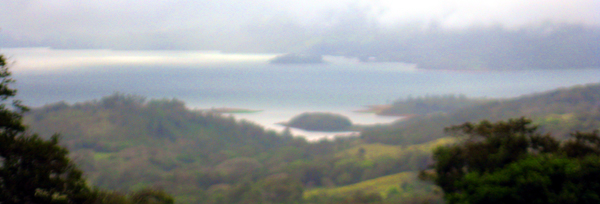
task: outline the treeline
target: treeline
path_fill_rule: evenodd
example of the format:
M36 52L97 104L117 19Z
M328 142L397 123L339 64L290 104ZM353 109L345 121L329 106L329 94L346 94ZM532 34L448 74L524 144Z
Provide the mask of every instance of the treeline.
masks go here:
M600 84L590 84L592 85L579 86L555 90L543 93L519 97L511 99L493 100L445 112L414 117L409 120L401 121L389 126L383 126L368 128L361 132L361 138L368 142L374 143L397 144L416 144L430 141L448 136L442 131L446 127L471 121L489 120L496 121L525 116L532 119L534 124L539 125L542 131L551 132L558 138L567 138L573 131L591 131L600 127Z
M330 141L307 142L304 138L293 137L287 133L268 131L257 125L211 112L193 111L186 108L184 103L175 99L147 100L138 96L116 94L94 101L72 104L62 102L31 110L24 118L31 130L46 135L53 133L61 133L61 143L71 150L71 155L82 169L91 184L110 190L135 191L149 187L161 188L175 197L178 203L240 203L249 202L278 203L303 202L298 196L308 189L342 186L404 171L416 171L426 166L429 156L428 149L407 149L401 153L379 154L370 149L359 154L357 147L364 144L356 138L340 138ZM327 200L325 195L321 200Z
M395 101L388 107L379 110L376 114L381 115L424 115L432 113L443 113L453 111L462 108L482 103L490 100L468 98L464 95L458 95L450 94L448 95L429 95L417 97L409 97L405 99L400 99Z
M130 192L124 191L109 191L89 186L82 175L83 173L79 168L69 157L69 150L59 144L59 136L53 133L46 135L53 135L44 140L38 133L32 132L23 122L23 114L30 109L22 104L19 100L14 100L17 90L11 87L13 81L5 57L0 54L0 203L6 204L27 203L75 204L83 203L96 204L170 204L174 203L173 197L160 189L150 188L145 188Z
M587 133L579 132L572 133L570 139L561 142L551 136L537 131L536 127L531 125L531 121L525 118L519 118L494 123L484 120L478 123L467 123L445 129L458 134L462 139L461 143L449 146L443 146L436 149L433 156L435 162L431 171L421 171L421 178L428 178L432 180L443 189L445 200L449 203L599 203L600 184L598 186L600 169L600 137L597 131Z
M495 121L524 116L531 117L541 130L551 132L560 139L576 130L583 131L596 130L599 126L600 85L596 84L552 91L545 93L505 100L479 101L464 107L448 106L448 112L441 111L412 118L392 125L371 127L361 132L360 138L341 138L309 142L302 138L294 137L287 132L280 133L269 131L255 124L212 112L194 111L187 109L184 103L175 99L148 100L138 96L116 94L94 101L72 104L58 103L31 110L23 119L32 131L44 135L61 134L61 144L71 149L71 156L85 173L84 175L91 184L110 190L139 192L144 189L161 189L173 196L178 203L375 203L422 202L419 197L432 202L440 201L439 194L426 185L403 186L403 182L382 191L359 190L383 184L378 178L403 172L414 172L426 168L431 162L431 150L434 146L452 143L453 139L445 139L444 127L484 119ZM358 185L357 192L344 194L312 193L310 197L304 196L307 191L318 192L322 189L334 189ZM449 96L416 99L412 101L441 101L445 98L453 98L447 104L454 104L471 99ZM108 194L110 198L130 198L112 194Z

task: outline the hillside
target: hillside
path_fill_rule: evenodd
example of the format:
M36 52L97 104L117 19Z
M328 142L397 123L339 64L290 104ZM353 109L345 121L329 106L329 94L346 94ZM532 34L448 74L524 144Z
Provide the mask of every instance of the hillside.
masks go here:
M388 146L389 152L383 153L355 138L340 139L310 143L301 138L265 130L257 125L208 111L193 111L186 108L183 102L176 100L145 100L143 97L115 94L95 101L71 104L61 102L34 109L28 113L24 119L31 131L46 135L61 133L61 143L71 151L71 156L84 171L89 182L102 188L120 190L137 190L146 187L159 187L174 195L178 203L239 203L260 198L259 202L270 202L274 200L298 199L305 189L342 186L404 171L415 171L426 167L430 148L405 148L394 146ZM265 197L268 191L286 190L290 193L272 198ZM290 190L289 185L298 187ZM362 154L357 152L362 147Z
M442 203L441 198L439 195L440 189L434 185L420 181L417 177L417 173L413 172L404 172L400 173L381 177L342 187L313 189L305 192L304 194L304 198L309 201L323 202L323 198L332 203L342 201L359 192L369 195L370 194L380 195L384 203Z
M108 189L134 190L149 186L160 187L175 195L178 203L195 203L212 197L204 193L214 186L234 185L245 179L255 182L274 174L285 173L282 169L287 161L311 159L317 155L325 155L331 146L318 148L324 152L310 151L311 145L304 140L266 131L260 126L246 122L238 122L230 117L225 117L209 111L203 112L187 110L183 102L176 100L154 100L146 101L141 97L116 94L94 101L74 104L58 103L31 110L24 119L33 131L46 136L56 132L61 134L61 143L70 149L72 156L84 171L89 181L96 186Z
M390 144L415 144L433 140L447 136L443 131L445 127L461 124L470 121L488 120L492 121L505 120L510 118L527 117L533 119L534 123L539 126L541 132L550 132L558 138L565 138L574 131L590 131L600 128L600 84L587 85L561 89L509 99L491 100L477 105L464 107L447 112L435 113L420 116L388 126L383 126L367 129L361 132L361 137L368 142L374 142Z
M422 97L415 97L417 98L410 97L405 99L397 100L391 104L386 106L381 106L375 113L379 115L424 115L434 113L450 112L459 109L484 103L490 100L482 99L476 99L468 98L464 95L460 95L458 96L450 94L451 95L434 96L429 95Z
M494 121L524 116L532 118L542 132L550 132L561 139L574 130L587 131L600 128L600 85L594 84L562 89L510 99L482 101L463 107L449 106L448 112L436 111L393 124L367 128L361 132L361 137L310 142L284 133L266 131L260 126L208 111L193 111L186 108L183 102L176 100L146 100L141 97L116 94L98 100L74 104L58 103L34 109L23 118L33 131L46 136L56 132L61 133L61 143L70 149L71 155L84 171L90 183L106 189L135 190L150 186L162 188L175 196L177 203L243 203L254 202L273 203L303 200L312 203L335 203L350 199L369 198L386 200L393 182L384 183L385 178L401 178L388 175L402 175L423 169L430 163L431 149L455 142L443 132L445 127L469 121L489 120ZM397 198L413 198L429 191L426 186L415 184L415 191L398 190ZM359 190L359 192L345 197L333 192L347 192ZM409 177L401 176L412 181L416 178L411 173ZM447 102L454 104L462 99Z

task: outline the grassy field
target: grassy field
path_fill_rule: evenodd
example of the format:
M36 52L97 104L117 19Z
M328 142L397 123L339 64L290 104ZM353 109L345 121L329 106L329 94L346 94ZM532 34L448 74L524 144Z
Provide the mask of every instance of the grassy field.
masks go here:
M412 171L403 172L376 178L353 184L331 188L320 188L310 189L304 192L304 198L307 199L324 196L331 197L341 197L349 195L359 191L366 193L379 193L384 199L393 195L396 199L403 198L413 198L425 195L432 195L441 190L429 183L420 181L417 177L418 172ZM426 143L415 145L404 146L398 145L387 145L378 143L364 144L358 146L338 153L336 156L340 158L350 158L354 157L360 153L362 148L365 160L375 160L382 157L402 158L404 156L416 153L430 154L435 147L451 144L455 142L456 138L450 137L446 137Z
M332 188L318 188L305 191L303 196L305 199L309 199L314 196L340 196L349 195L355 192L360 191L367 193L378 193L384 198L393 193L400 197L410 197L415 195L419 195L437 192L439 191L438 187L421 181L417 177L417 172L403 172L401 173L395 174L377 178L350 185Z
M447 137L439 139L426 143L415 145L404 146L398 145L388 145L379 143L365 144L337 153L336 156L341 158L353 156L359 154L360 149L364 149L364 159L371 160L386 156L396 157L400 157L404 154L408 152L418 151L425 152L431 152L435 147L451 144L457 140L451 137Z

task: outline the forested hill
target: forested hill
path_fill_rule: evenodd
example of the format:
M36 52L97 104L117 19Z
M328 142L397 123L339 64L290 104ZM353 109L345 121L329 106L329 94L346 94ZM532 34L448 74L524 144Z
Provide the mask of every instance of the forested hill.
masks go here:
M409 148L380 145L368 145L355 138L341 139L311 143L302 138L293 137L288 133L278 133L266 130L258 125L213 113L186 109L183 102L176 100L153 100L147 101L140 97L117 94L94 101L73 104L57 103L31 110L24 119L30 130L44 136L60 133L62 142L71 152L71 156L79 165L92 185L107 189L134 191L147 187L158 187L173 195L178 203L288 203L302 201L304 190L343 186L405 171L416 171L426 166L430 149L436 144L444 144L449 141L443 140ZM430 185L427 189L403 189L403 199L421 197L431 191ZM331 198L327 195L317 195L315 203L338 203L340 198Z
M141 97L116 94L94 101L74 104L58 103L34 109L26 115L25 122L30 126L30 130L44 136L59 132L61 136L61 144L67 146L91 183L102 188L120 190L134 190L146 187L160 187L173 194L180 203L197 203L201 200L210 201L211 197L205 193L211 185L219 185L224 188L235 185L242 181L257 182L271 174L283 173L282 166L275 165L291 160L308 159L330 149L326 147L312 149L305 140L266 131L260 126L246 122L237 122L232 118L208 112L192 111L186 108L183 102L176 100L154 100L146 101ZM287 182L285 177L275 181Z
M91 149L101 152L119 151L134 146L161 147L166 144L173 143L179 143L206 151L194 157L209 163L219 162L218 157L213 157L215 152L226 153L228 157L245 155L252 156L281 144L295 141L290 137L282 137L273 132L267 132L259 126L246 122L237 122L232 118L209 112L191 111L186 108L183 102L175 99L171 100L153 100L146 102L143 97L116 94L100 99L102 100L69 105L62 102L31 110L26 117L26 123L30 125L33 132L45 133L61 133L62 142L68 146L70 150Z
M377 142L389 144L416 144L429 141L448 136L443 131L445 127L461 124L465 122L485 120L495 121L521 117L527 117L533 119L534 124L539 125L542 132L550 132L558 138L565 138L574 131L590 131L600 128L600 84L592 84L588 85L566 88L509 99L490 100L483 103L479 103L442 113L436 113L414 117L408 120L399 122L393 125L367 129L361 133L361 137L368 142Z
M116 94L94 101L73 104L57 103L34 109L23 118L32 131L46 137L55 133L61 133L61 142L71 150L71 155L83 170L89 182L102 188L120 190L137 190L147 187L159 187L174 195L177 203L292 203L300 201L306 203L351 203L355 200L372 199L381 203L416 202L425 198L439 201L439 195L432 194L436 190L429 184L413 184L415 172L425 168L430 162L431 151L434 147L454 142L443 133L445 127L485 119L494 121L527 116L541 127L541 132L550 132L561 139L573 131L588 131L600 128L600 83L557 90L510 99L497 100L473 101L459 97L445 102L435 102L449 97L431 97L396 104L407 108L425 101L428 105L414 111L426 111L419 116L393 124L369 128L361 132L361 138L350 138L310 143L303 139L293 137L287 133L278 133L266 130L258 125L213 113L186 109L183 102L176 100L145 100L141 97ZM344 189L361 190L370 194L340 194ZM474 102L466 106L451 105L462 101ZM383 182L385 178L396 178L397 184ZM410 114L410 109L401 108L400 113ZM431 107L447 104L441 109ZM412 175L409 179L401 175Z

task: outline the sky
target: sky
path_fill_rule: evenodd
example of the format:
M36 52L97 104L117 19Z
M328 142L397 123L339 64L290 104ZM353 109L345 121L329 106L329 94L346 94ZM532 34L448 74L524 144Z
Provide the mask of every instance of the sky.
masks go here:
M447 29L466 29L472 27L482 27L499 26L506 29L515 29L547 23L568 24L578 24L588 26L600 26L600 0L503 0L499 1L465 0L425 0L415 1L393 0L257 0L250 1L244 0L148 0L144 1L132 0L0 0L0 47L50 47L64 49L93 48L112 49L186 49L209 50L253 50L249 47L260 47L266 42L279 43L279 47L290 47L285 43L310 39L306 36L323 35L337 32L348 33L375 30L392 30L399 27L414 26L425 29L432 27Z

